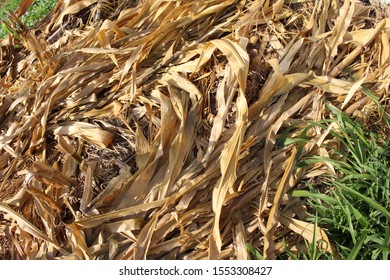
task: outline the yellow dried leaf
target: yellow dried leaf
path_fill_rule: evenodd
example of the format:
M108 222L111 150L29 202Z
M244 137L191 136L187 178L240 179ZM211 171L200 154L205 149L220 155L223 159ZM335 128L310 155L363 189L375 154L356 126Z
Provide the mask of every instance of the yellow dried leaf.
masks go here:
M86 141L99 146L102 148L107 148L111 143L114 137L111 133L104 130L94 125L88 123L82 122L70 122L59 126L53 129L54 134L59 135L75 136L83 139Z

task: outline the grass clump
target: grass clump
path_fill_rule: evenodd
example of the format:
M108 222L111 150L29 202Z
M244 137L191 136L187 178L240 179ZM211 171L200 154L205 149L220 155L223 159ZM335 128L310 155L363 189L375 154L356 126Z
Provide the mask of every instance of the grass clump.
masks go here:
M56 0L35 0L25 15L22 16L21 19L26 25L27 27L31 27L35 25L35 23L44 18L54 7L58 1ZM1 5L0 6L0 19L8 21L7 18L10 10L15 12L22 0L10 0ZM1 23L0 28L0 38L4 38L8 33L3 23Z
M10 10L14 11L16 10L18 6L20 1L12 0L13 1L8 1L4 3L0 4L0 20L2 21L7 19L9 9ZM7 31L5 27L4 23L1 22L0 25L0 38L4 38L7 34Z
M343 259L389 259L390 243L390 153L389 138L385 138L371 129L352 119L334 107L328 106L334 118L315 124L326 129L332 122L338 128L331 133L341 143L339 148L326 146L334 155L332 159L318 156L313 156L305 159L303 163L326 162L334 166L337 176L323 176L317 179L317 186L319 186L318 182L322 183L325 190L322 194L311 183L307 183L309 190L297 190L293 192L293 196L304 197L308 198L308 205L318 213L320 225L329 229L329 235ZM315 219L314 214L310 219Z

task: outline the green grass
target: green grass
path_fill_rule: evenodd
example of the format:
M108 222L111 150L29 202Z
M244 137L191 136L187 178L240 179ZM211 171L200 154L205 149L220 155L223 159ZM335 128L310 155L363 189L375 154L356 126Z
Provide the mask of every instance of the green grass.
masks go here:
M54 7L57 4L57 0L35 0L31 7L21 19L28 27L32 27L38 21L45 17ZM0 10L0 19L8 21L8 11L10 10L15 11L22 0L9 0ZM4 24L0 24L0 38L4 38L8 33L7 29L5 28Z
M304 198L311 209L318 214L318 224L328 230L329 236L343 259L389 259L390 245L390 136L383 137L371 128L365 127L345 115L335 107L329 105L329 109L334 119L312 124L326 129L332 122L336 122L339 128L338 132L332 131L333 136L340 141L341 147L336 150L331 147L325 147L334 153L332 159L316 156L304 158L300 164L305 165L317 162L328 162L334 166L337 173L337 177L325 176L316 179L324 184L322 188L327 190L320 193L317 187L306 182L309 190L297 190L292 193L293 196ZM383 112L387 127L382 130L388 133L389 119L380 106L378 110ZM316 215L312 214L310 218L312 222L316 221Z
M247 249L250 254L254 260L264 260L264 259L261 253L254 247L250 244L248 244L250 243L246 244Z

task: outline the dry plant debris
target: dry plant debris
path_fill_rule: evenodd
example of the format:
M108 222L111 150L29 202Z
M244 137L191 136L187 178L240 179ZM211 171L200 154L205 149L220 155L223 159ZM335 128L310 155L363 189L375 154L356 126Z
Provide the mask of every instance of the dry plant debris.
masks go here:
M10 15L10 36L1 42L0 65L0 258L32 259L250 259L245 244L250 243L269 259L275 258L284 251L283 241L290 250L296 248L302 240L313 241L314 225L305 221L305 208L302 201L287 194L302 179L333 172L331 166L319 164L299 169L294 163L301 157L309 154L330 155L320 144L327 142L337 144L327 131L317 129L308 131L309 141L299 150L293 145L275 145L279 135L289 127L288 137L300 136L308 120L318 121L326 116L324 98L348 114L367 119L374 105L361 90L362 83L381 100L388 98L390 81L389 52L390 18L376 19L374 10L359 1L255 0L154 1L59 0L53 11L30 31L18 19L32 2L24 0L15 14ZM317 237L330 243L324 230L317 228ZM335 254L331 245L328 252Z

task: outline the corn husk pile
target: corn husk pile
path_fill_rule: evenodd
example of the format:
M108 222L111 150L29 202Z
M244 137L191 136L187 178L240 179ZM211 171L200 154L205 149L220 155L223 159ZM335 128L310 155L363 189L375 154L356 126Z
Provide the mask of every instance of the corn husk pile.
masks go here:
M339 145L327 130L319 128L307 130L308 141L298 150L295 145L277 142L282 136L292 138L300 136L309 122L327 118L326 101L363 121L374 117L375 106L360 88L364 84L382 102L388 98L390 81L389 52L390 19L377 17L375 11L358 1L253 0L153 1L60 0L52 12L32 29L27 29L19 19L33 1L25 0L10 18L9 29L13 32L1 42L0 65L0 258L19 259L251 259L245 245L250 244L261 252L266 259L276 259L285 249L298 250L305 241L312 242L314 233L327 244L324 249L337 256L325 230L306 222L306 209L302 201L289 195L291 189L299 187L301 180L334 173L332 166L327 164L299 167L295 163L305 155L332 156L322 144Z

